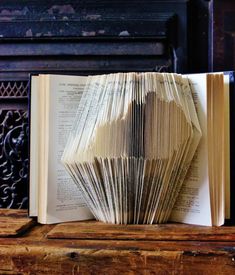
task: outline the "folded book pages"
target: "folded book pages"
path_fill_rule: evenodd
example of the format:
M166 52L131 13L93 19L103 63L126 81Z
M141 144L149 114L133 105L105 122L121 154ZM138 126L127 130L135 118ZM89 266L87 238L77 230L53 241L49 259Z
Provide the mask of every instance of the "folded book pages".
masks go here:
M87 77L86 85L79 105L75 121L62 157L62 162L82 193L89 209L98 220L111 223L124 224L142 224L163 223L168 220L201 137L201 132L193 100L190 86L187 78L177 74L167 73L118 73Z

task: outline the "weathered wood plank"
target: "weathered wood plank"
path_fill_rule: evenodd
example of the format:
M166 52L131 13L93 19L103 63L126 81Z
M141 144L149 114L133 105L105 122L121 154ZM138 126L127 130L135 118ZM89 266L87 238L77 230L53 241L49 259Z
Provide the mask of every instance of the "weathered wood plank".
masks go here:
M143 225L117 225L109 224L93 221L89 221L87 222L78 222L64 223L56 225L47 235L48 238L79 239L101 239L108 240L112 239L123 240L134 240L132 239L141 240L187 240L191 241L195 240L202 241L235 241L235 227L230 226L218 227L211 227L180 224Z
M173 19L176 12L182 16L181 22L185 20L186 1L161 1L161 5L155 1L118 1L70 1L66 0L49 2L45 0L35 3L35 1L28 1L21 3L17 1L1 1L0 12L0 38L28 38L61 37L114 36L128 36L139 35L143 36L152 35L159 35L164 36L168 30L169 24Z
M7 274L5 272L12 274L19 272L21 274L212 274L234 274L235 268L234 257L230 253L221 251L220 253L187 251L159 249L157 242L155 250L149 251L143 251L131 249L122 250L112 249L103 249L102 247L94 249L81 249L78 245L73 247L43 246L33 244L25 246L16 245L11 247L0 245L0 274Z
M50 239L46 238L47 234L55 225L37 225L21 237L15 238L6 238L1 239L0 246L21 246L25 247L35 245L39 247L43 247L45 249L53 247L57 250L64 248L69 248L73 249L76 248L88 250L115 250L120 251L124 250L137 251L139 250L144 251L180 251L185 254L196 256L199 254L207 254L219 256L225 254L235 257L235 241L226 242L208 241L178 241L168 240L164 241L150 240L109 240L87 239Z
M0 56L5 57L7 56L11 58L15 56L23 56L27 55L33 58L33 57L37 56L41 57L42 52L46 52L49 56L83 56L87 55L92 56L107 56L111 55L116 56L131 56L138 55L139 57L144 56L160 56L166 54L166 44L164 40L160 40L156 38L142 40L138 39L125 39L113 39L105 40L97 39L92 41L91 39L87 41L83 40L78 42L74 40L65 42L60 40L56 41L52 41L48 40L47 42L30 43L30 41L18 43L14 43L6 42L0 44Z
M15 238L2 238L0 242L0 274L109 274L207 274L234 274L235 270L235 240L223 242L218 241L214 242L210 241L174 241L170 239L164 241L144 239L127 240L104 240L98 239L93 233L93 239L47 239L46 235L59 225L37 225L21 237ZM91 231L97 229L97 222L87 222ZM161 234L171 228L175 231L182 225L173 225L167 229L162 230ZM138 226L137 235L143 235L142 226ZM219 228L209 228L215 231L224 229L224 227ZM149 228L152 226L145 226Z
M36 223L32 219L27 217L27 211L25 210L16 210L0 209L0 237L14 237L18 236L22 234L28 229Z
M24 218L28 216L28 210L22 209L0 209L0 217L12 217L17 218L24 217Z

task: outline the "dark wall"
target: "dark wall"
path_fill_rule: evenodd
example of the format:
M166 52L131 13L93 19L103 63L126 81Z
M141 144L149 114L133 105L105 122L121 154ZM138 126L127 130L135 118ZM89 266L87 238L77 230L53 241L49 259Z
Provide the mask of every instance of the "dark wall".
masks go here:
M235 40L235 1L229 0L214 0L213 11L213 71L230 70L235 70L235 48L234 44Z
M28 101L29 73L45 72L83 74L123 71L153 71L198 72L207 71L210 67L210 59L211 55L209 25L210 20L209 7L211 2L199 0L188 1L182 0L148 1L69 1L65 0L55 1L23 1L3 0L0 7L0 207L9 207L16 208L27 207L28 199L28 139L29 131L27 119L28 113Z

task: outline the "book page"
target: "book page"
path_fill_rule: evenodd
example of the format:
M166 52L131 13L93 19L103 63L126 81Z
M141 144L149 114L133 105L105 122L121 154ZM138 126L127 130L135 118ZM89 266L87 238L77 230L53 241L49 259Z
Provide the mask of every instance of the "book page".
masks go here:
M225 160L225 208L225 215L226 219L230 219L230 136L229 134L225 134ZM229 112L230 114L229 101L229 85L230 81L229 78L229 74L225 75L224 74L224 78L225 106L224 105L225 112L225 133L230 133L230 127L229 125L230 119Z
M200 139L201 133L195 109L192 109L193 101L189 83L183 84L181 76L164 73L119 73L103 76L92 76L88 78L84 92L78 108L78 116L65 149L62 160L74 180L80 187L86 199L87 204L96 218L104 222L125 224L136 223L159 223L167 221L191 161ZM184 90L181 86L187 86L188 92Z
M39 85L39 81L38 76L31 76L31 83L30 106L30 111L31 109L30 118L30 176L29 183L30 181L29 198L29 216L37 216L38 214L38 168L37 170L38 163L38 159L39 151L38 153L39 145L39 138L37 129L38 125L38 105Z
M194 75L187 75L192 91L198 117L202 132L202 137L189 169L178 198L172 212L170 220L173 221L193 224L208 225L212 225L211 217L210 196L209 186L208 165L207 136L207 90L206 74L196 74Z
M81 196L79 189L73 181L61 163L61 158L68 136L69 132L72 128L77 109L83 90L85 86L87 77L71 76L49 75L50 106L49 121L50 126L49 135L49 159L48 192L47 217L47 223L55 223L65 221L83 220L93 218L92 215L86 206Z

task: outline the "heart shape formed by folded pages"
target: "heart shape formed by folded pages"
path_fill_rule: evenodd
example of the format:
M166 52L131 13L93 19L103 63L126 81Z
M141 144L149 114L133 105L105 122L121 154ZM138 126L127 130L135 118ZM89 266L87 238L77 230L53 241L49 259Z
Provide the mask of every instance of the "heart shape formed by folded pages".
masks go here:
M96 218L101 221L120 224L143 224L162 223L167 221L181 188L183 182L201 137L201 133L189 83L187 79L180 75L167 73L118 73L87 77L87 82L79 105L75 122L62 157L62 161L73 179L80 189L89 208Z

